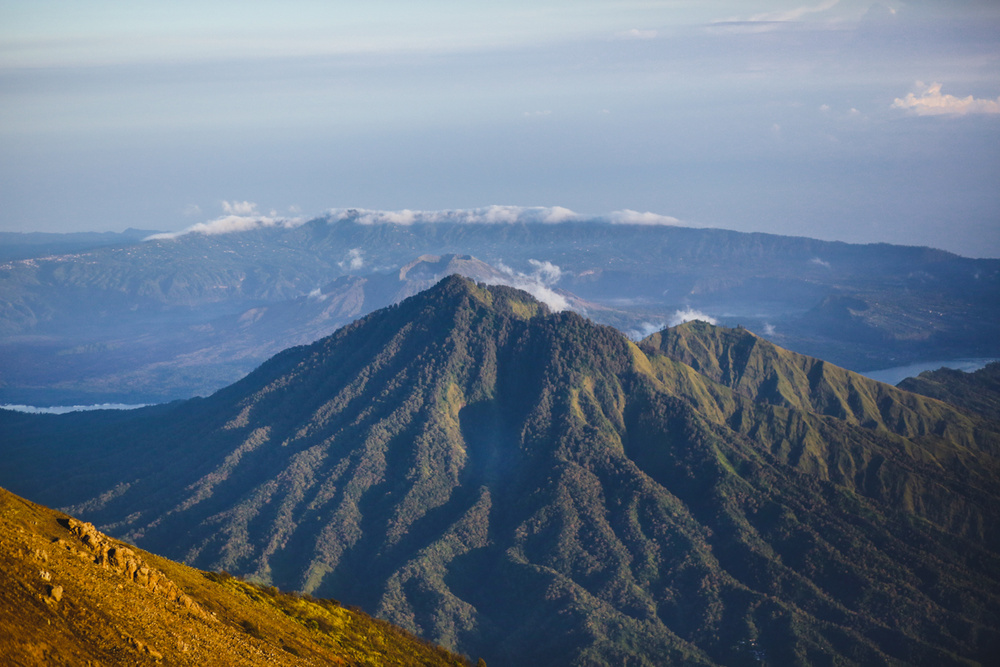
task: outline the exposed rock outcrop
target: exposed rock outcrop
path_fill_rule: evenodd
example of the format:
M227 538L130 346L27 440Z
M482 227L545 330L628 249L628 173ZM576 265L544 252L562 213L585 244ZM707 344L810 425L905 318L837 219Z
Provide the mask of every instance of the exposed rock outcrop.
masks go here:
M93 556L94 562L105 568L121 575L126 579L183 607L200 617L209 619L214 617L206 613L203 609L161 572L149 566L135 551L112 540L98 531L92 524L69 518L66 523L70 532L78 538ZM86 557L86 552L80 551L72 544L63 540L57 540L56 544L71 551L76 550Z

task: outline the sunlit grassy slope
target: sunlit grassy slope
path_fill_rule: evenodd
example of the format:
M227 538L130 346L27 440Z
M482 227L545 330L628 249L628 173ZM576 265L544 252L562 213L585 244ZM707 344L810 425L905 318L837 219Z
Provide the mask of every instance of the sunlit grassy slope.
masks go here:
M0 488L0 664L36 666L65 665L275 665L468 666L466 659L419 640L402 630L335 601L285 594L238 580L225 573L205 573L111 540L65 515L33 504Z

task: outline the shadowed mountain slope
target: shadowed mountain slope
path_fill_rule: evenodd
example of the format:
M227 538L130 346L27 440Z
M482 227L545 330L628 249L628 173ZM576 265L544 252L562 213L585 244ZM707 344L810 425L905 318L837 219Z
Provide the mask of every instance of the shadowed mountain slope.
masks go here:
M989 419L1000 421L1000 362L994 362L979 370L969 373L947 368L923 372L918 376L904 379L898 386L902 389L948 402Z
M988 423L941 403L860 379L839 369L745 338L745 332L690 325L649 339L641 347L572 313L551 313L523 292L451 278L311 345L284 351L238 383L207 398L118 416L0 416L17 489L70 506L108 531L204 568L225 569L281 586L356 601L379 616L493 664L963 664L990 659L1000 648L1000 578L997 434ZM37 458L65 457L65 478L57 490L46 484Z

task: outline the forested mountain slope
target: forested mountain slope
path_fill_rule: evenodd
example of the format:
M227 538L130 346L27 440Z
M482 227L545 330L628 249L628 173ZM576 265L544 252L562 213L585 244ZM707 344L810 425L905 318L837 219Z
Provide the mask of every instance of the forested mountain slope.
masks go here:
M925 395L959 405L967 410L987 418L1000 421L1000 362L994 362L971 374L946 368L924 372L916 377L907 378L898 384L901 389Z
M394 307L381 310L312 345L286 350L237 383L205 399L124 414L48 417L3 413L5 483L33 498L68 506L112 533L206 569L223 569L287 588L358 601L367 610L469 655L483 655L491 666L526 664L963 664L989 661L1000 649L1000 472L995 425L972 414L771 346L740 331L691 324L636 344L573 313L551 313L524 292L452 277ZM61 460L64 478L53 488L40 460Z

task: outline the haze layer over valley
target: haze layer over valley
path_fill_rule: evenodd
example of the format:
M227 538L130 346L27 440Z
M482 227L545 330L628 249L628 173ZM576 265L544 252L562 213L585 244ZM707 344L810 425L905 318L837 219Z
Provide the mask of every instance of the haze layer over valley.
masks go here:
M626 211L590 219L561 208L494 207L438 212L339 210L311 220L233 214L179 233L104 238L4 236L8 259L0 267L0 359L3 369L0 402L38 405L159 402L209 393L243 376L268 357L291 345L309 343L367 313L424 289L445 275L459 273L481 281L524 288L557 310L569 309L614 326L635 339L690 318L747 328L785 346L860 371L924 360L1000 356L1000 260L967 259L934 249L884 245L854 245L801 238L682 227L669 217Z

